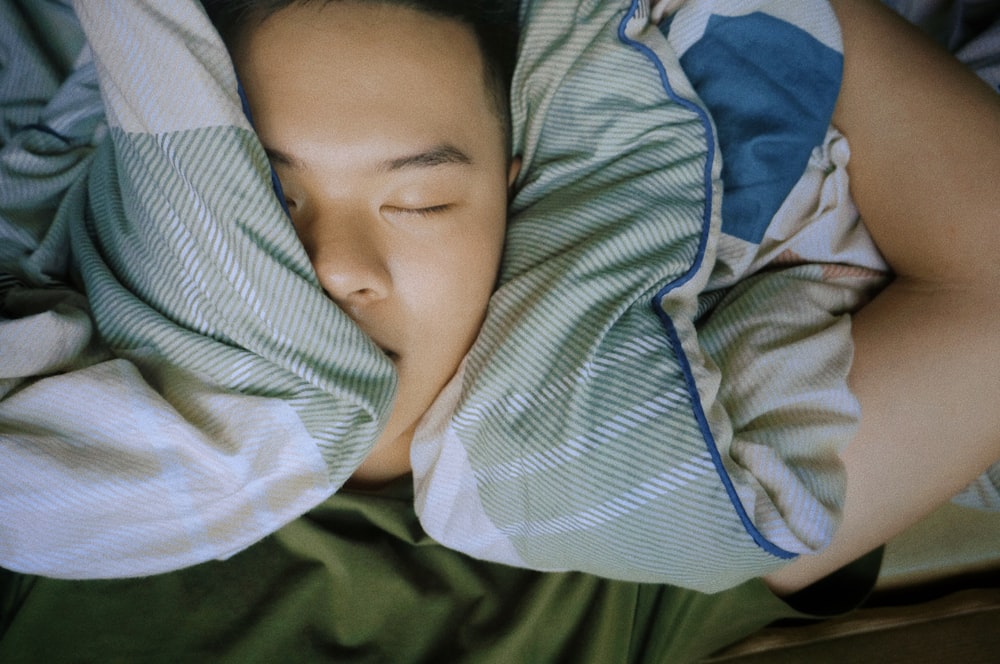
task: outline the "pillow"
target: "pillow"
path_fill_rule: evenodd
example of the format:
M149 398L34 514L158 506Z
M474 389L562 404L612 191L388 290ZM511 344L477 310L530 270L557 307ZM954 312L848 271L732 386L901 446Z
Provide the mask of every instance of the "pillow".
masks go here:
M184 2L74 3L88 45L75 72L41 115L40 125L21 132L50 136L40 151L32 141L13 142L5 154L4 174L18 176L20 200L3 208L4 233L16 233L22 209L51 204L54 186L63 199L40 240L3 264L3 275L15 274L4 304L21 303L0 334L31 344L27 357L56 359L18 363L0 407L4 443L0 449L0 510L4 521L0 565L22 572L74 578L148 575L234 554L307 511L338 489L367 454L390 411L396 380L392 365L320 289L310 263L273 192L267 158L243 114L232 64L223 44L197 1ZM109 137L83 155L88 135L60 144L67 127L93 132L103 103ZM82 284L88 298L63 298L49 310L51 282ZM15 62L33 62L47 57L44 45L25 43ZM51 265L64 265L68 246L75 269L53 274ZM62 21L51 40L67 39ZM69 158L75 170L58 166ZM98 344L90 318L101 332ZM19 175L30 166L34 178Z
M780 24L777 39L819 51L832 66L822 96L834 100L839 86L839 29L827 3L719 3L690 0L658 30L645 2L579 3L537 0L522 4L522 40L512 92L516 146L524 161L513 206L500 285L477 343L418 431L413 452L418 514L431 537L477 557L544 570L575 570L626 580L675 584L712 592L773 570L797 554L823 549L838 524L844 487L838 453L855 432L859 411L845 383L851 355L848 312L862 301L866 278L834 282L815 264L748 277L765 235L759 224L726 224L718 130L681 64L686 55L689 70L726 72L725 53L702 47L723 42L737 17L766 33ZM825 139L832 101L816 135L782 152L798 164L796 176L768 186L769 200L785 187L763 222L764 230L806 167L812 150ZM711 91L725 100L724 85Z

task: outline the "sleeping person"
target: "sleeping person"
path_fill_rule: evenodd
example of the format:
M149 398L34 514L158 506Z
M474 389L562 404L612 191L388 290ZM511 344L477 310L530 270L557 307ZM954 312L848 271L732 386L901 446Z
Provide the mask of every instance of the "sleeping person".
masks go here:
M248 99L255 127L277 175L289 216L312 262L323 289L392 360L400 379L391 419L352 479L357 484L379 484L409 472L409 446L416 424L458 366L476 338L497 279L506 226L507 202L519 166L510 153L509 78L515 42L494 26L400 3L292 3L271 15L252 3L218 3L220 9L236 7L236 17L215 15L215 20L242 22L224 25ZM455 6L451 11L468 17L476 11ZM307 40L310 47L289 49L290 44Z
M395 2L267 3L235 3L233 20L215 14L233 49L268 156L241 110L231 57L198 5L129 2L127 9L80 1L75 9L89 44L38 122L4 148L3 222L17 242L3 252L4 348L27 347L3 384L0 563L15 571L67 578L140 577L233 556L330 498L346 483L369 488L413 471L413 501L423 531L444 545L477 558L538 570L578 570L602 577L718 591L779 569L838 565L870 548L960 488L998 456L991 396L996 393L995 270L990 264L995 196L979 175L996 171L996 96L873 3L837 3L844 38L829 4L763 0L743 6L692 0L655 26L645 3L522 2L517 66L510 77L509 30L465 3L401 6ZM708 66L763 35L775 59L800 66L786 97L768 94L751 131L808 116L815 132L797 156L802 176L757 245L752 233L729 233L722 189L734 182L720 165L712 115L731 128L723 108L707 112L686 77L705 73L704 99L741 100ZM881 277L841 254L839 222L859 226L846 192L849 165L853 194L897 281L851 320ZM273 193L271 165L286 191L287 214ZM750 142L752 152L775 143L767 130ZM739 163L717 132L727 166ZM775 589L792 591L797 583L774 576ZM822 93L803 104L801 88Z
M478 23L467 3L348 2L205 3L230 47L257 132L273 166L292 223L326 293L392 361L400 381L390 420L350 482L360 486L381 484L411 472L411 446L418 424L460 368L485 319L501 265L509 197L521 162L512 155L506 90L511 47L493 25ZM875 2L843 0L833 3L844 35L844 76L832 123L850 141L850 190L867 227L894 274L893 282L855 316L851 330L855 350L848 381L864 412L856 437L839 453L847 488L842 523L825 551L802 557L767 578L777 593L793 593L869 551L955 494L1000 458L1000 413L990 405L1000 389L1000 339L992 332L999 321L1000 273L991 255L1000 242L993 216L1000 205L997 191L983 175L1000 169L1000 105L992 92Z

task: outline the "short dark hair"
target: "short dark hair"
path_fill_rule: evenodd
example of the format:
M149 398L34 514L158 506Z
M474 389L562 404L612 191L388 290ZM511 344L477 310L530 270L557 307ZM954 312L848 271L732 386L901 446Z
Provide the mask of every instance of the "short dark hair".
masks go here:
M509 103L510 85L516 58L518 33L517 24L517 0L353 0L357 2L395 5L421 11L434 16L455 20L471 28L474 33L482 56L487 89L503 129L508 151L511 143L511 123ZM238 46L240 40L246 33L283 8L298 4L308 4L315 1L330 3L339 0L201 0L206 12L231 52Z

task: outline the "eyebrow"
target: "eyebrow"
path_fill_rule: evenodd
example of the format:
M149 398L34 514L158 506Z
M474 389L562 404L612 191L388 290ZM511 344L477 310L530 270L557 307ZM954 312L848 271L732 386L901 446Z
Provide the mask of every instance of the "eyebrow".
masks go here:
M409 155L384 161L378 165L377 170L381 172L389 172L412 168L431 167L449 164L462 164L467 165L472 163L472 159L464 152L455 146L448 144L440 144L430 149Z
M374 169L378 172L392 172L412 168L426 168L450 164L469 165L473 163L472 158L465 152L451 144L443 143L426 150L399 157L388 159L378 163ZM265 152L271 162L297 169L306 169L306 165L301 159L277 149L264 146Z

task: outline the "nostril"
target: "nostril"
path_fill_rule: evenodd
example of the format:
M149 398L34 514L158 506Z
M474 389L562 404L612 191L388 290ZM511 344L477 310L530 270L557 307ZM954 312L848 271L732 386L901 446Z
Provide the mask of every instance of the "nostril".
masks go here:
M376 301L387 296L391 281L384 243L365 215L359 214L330 213L325 215L315 214L303 244L309 248L308 253L320 283L331 298L341 305L360 305Z
M342 306L348 307L362 305L380 300L388 294L389 275L374 261L366 262L355 260L333 261L314 264L315 273L321 285L329 297Z

